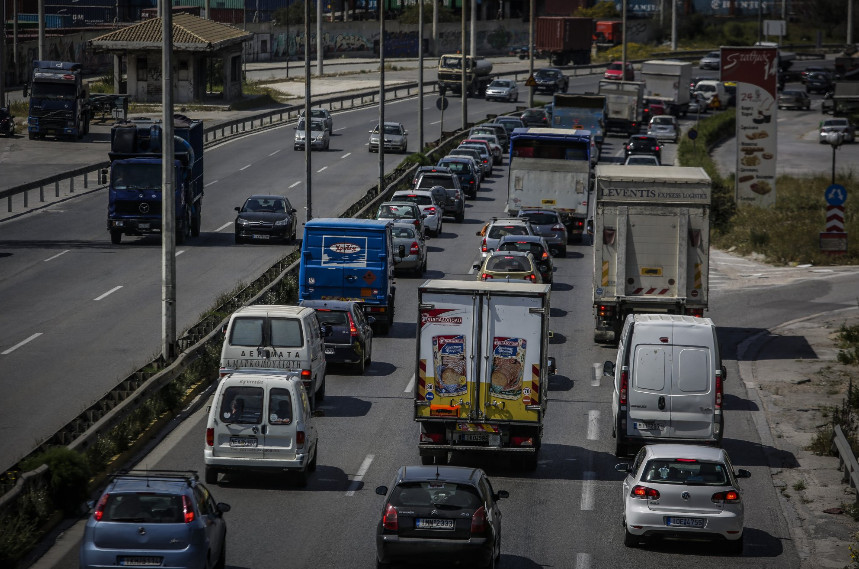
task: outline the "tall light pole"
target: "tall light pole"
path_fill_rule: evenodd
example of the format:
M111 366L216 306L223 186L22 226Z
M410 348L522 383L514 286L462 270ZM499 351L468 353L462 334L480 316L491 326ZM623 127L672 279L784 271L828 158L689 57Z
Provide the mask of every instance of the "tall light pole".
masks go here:
M162 243L162 359L169 362L176 354L176 251L175 183L176 178L174 161L175 157L173 111L172 58L172 4L166 0L162 5L162 99L163 103L162 116ZM179 228L185 234L189 231L184 222ZM185 223L189 219L186 214Z
M461 13L461 127L463 130L467 128L467 91L466 87L467 69L466 34L466 14L467 0L462 0Z
M323 48L322 25L322 0L317 0L316 4L317 8L317 24L316 28L317 38L317 76L323 76ZM333 14L333 7L332 12Z
M384 161L385 151L384 146L385 130L384 126L385 118L385 73L384 40L385 29L384 20L384 1L379 1L379 21L380 25L379 48L380 81L379 90L379 134L378 138L379 168L379 185L378 194L384 193Z
M305 0L304 7L304 33L305 59L304 63L305 81L305 111L304 115L305 133L305 169L306 191L306 221L312 220L312 187L311 180L312 176L311 143L311 85L310 62L310 4L309 0Z
M528 48L529 52L529 77L533 77L534 71L534 30L535 24L534 20L535 16L535 0L530 0L529 17L529 44ZM534 107L534 95L535 87L529 87L528 105L530 109Z
M418 116L418 152L422 153L424 148L424 123L423 102L424 95L423 76L424 72L423 63L424 54L423 49L423 22L424 0L419 0L418 7L419 7L418 46Z

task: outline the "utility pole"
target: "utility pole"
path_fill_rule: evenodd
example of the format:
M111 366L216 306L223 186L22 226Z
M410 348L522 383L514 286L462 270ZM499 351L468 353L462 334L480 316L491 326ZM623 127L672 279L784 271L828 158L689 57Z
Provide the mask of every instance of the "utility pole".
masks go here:
M438 50L437 46L438 38L438 34L437 30L438 26L438 4L440 0L432 0L433 6L432 34L433 46L433 56L436 57L438 56Z
M476 45L476 10L477 12L476 0L471 0L470 15L470 46L469 53L473 59L477 54Z
M461 5L461 121L463 130L467 128L467 91L466 87L467 67L466 38L466 12L467 0L462 0Z
M169 1L162 3L162 99L163 103L162 116L162 302L162 358L166 363L176 356L176 238L175 185L176 179L174 159L175 144L174 139L172 65L172 10ZM183 224L180 228L184 233L190 230Z
M671 0L672 5L671 22L672 29L671 34L671 48L673 52L677 50L677 0Z
M38 54L39 60L44 60L45 29L45 17L44 4L45 0L38 0L38 16L39 20L38 29Z
M422 153L424 148L424 110L423 106L424 98L424 86L423 82L424 68L423 31L423 22L424 24L423 13L425 4L424 0L419 0L418 52L418 90L419 94L418 101L418 141L419 143L418 152Z
M535 24L534 20L535 16L535 0L530 0L529 15L529 77L533 77L534 73L534 30ZM534 108L534 95L535 87L529 87L529 93L528 104L529 108Z
M304 43L305 49L305 110L304 114L305 134L305 166L306 200L306 221L312 220L312 186L311 133L311 86L310 63L310 4L309 0L305 0L304 7L304 33L305 39Z
M384 145L385 131L384 127L385 119L385 74L384 39L385 32L384 17L384 1L379 1L379 21L380 25L379 46L379 62L380 73L379 96L379 127L378 145L379 160L378 165L379 169L378 176L379 180L378 194L381 195L385 191L384 180L384 160L385 152Z
M322 23L322 0L317 0L316 4L317 10L317 24L316 28L317 36L317 76L321 77L323 74L323 50Z

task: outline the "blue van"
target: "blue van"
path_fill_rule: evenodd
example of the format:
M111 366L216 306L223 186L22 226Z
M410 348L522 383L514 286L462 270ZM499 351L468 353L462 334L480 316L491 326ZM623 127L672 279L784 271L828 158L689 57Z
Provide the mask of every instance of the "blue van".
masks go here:
M347 218L319 218L307 222L304 227L299 276L299 300L349 300L362 301L365 315L374 317L374 325L380 333L387 333L393 323L395 290L393 278L393 252L391 222L384 220L352 219Z

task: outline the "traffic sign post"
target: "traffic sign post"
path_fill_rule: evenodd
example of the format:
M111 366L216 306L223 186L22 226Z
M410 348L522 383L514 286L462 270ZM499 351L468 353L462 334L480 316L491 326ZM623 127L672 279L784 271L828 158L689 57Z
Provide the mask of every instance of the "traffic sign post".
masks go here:
M825 197L827 204L825 231L820 233L819 247L822 252L833 254L843 254L847 252L847 234L844 230L844 216L847 191L844 186L837 184L832 184L825 189Z

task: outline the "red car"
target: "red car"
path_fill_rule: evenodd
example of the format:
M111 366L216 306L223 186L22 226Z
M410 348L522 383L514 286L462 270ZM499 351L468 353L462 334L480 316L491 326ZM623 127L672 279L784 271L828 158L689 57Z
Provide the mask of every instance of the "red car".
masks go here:
M611 80L617 80L634 81L635 74L633 64L627 62L625 74L623 71L624 67L622 61L616 61L609 64L604 74L604 79Z

